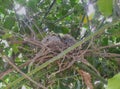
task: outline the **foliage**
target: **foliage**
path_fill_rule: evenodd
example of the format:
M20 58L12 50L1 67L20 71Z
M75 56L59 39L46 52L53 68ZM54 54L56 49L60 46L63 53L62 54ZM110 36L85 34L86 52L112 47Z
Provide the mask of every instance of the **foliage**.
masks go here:
M112 15L112 11L113 7L112 4L113 6L113 0L98 0L97 4L100 11L104 16L108 16Z
M116 74L114 77L109 79L108 81L108 85L107 89L119 89L120 87L119 82L120 78L120 74Z
M119 89L119 85L118 83L120 76L116 75L120 70L119 68L120 64L119 58L120 59L120 27L119 10L120 8L118 0L0 0L0 66L0 88L3 89L20 89L24 88L27 89L39 89L40 87L44 89L84 89L88 88L93 89L105 89L105 84L107 87L107 89ZM108 85L107 83L106 79L108 81Z

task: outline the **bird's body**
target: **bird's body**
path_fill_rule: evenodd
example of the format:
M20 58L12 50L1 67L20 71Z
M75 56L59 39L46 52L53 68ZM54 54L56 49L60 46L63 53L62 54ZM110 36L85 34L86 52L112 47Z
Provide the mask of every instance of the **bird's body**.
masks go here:
M47 47L53 51L61 51L71 46L75 43L76 43L76 40L71 36L67 34L65 35L59 36L61 35L54 34L53 35L49 35L44 38L41 42L43 45Z

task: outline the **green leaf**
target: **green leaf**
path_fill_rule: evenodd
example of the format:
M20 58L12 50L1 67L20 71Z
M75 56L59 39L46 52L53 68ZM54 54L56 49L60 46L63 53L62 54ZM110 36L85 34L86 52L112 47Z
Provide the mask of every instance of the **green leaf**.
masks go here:
M109 79L108 81L108 85L107 89L120 89L120 82L119 84L120 80L120 73L118 73L118 74L114 76L114 77Z
M109 17L112 13L113 5L113 0L98 0L97 3L99 9L102 14L107 17L108 15Z

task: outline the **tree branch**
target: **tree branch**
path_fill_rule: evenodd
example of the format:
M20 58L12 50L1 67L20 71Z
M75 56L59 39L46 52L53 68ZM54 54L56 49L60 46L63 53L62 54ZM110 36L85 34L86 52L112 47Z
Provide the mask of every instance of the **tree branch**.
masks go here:
M7 56L3 55L0 54L0 56L4 59L15 69L20 73L22 74L24 78L26 78L39 87L40 87L44 89L48 89L45 87L41 84L39 84L28 76L18 68L15 64L10 61L10 60ZM9 89L9 86L5 87L8 89Z

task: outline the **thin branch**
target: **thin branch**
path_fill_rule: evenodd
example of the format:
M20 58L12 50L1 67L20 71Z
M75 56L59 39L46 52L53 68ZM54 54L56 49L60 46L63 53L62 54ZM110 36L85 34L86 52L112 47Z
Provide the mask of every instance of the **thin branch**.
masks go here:
M94 53L102 57L108 57L106 58L116 57L120 57L120 54L112 53L101 53L98 52Z
M73 14L74 10L69 12L68 13L55 21L53 22L56 23L60 21L70 15Z
M86 51L89 52L94 52L99 51L104 49L116 47L120 47L120 43L116 44L114 44L106 46L103 46L101 47L88 50Z
M4 59L15 69L25 77L23 78L26 78L39 87L43 88L44 89L48 89L45 87L41 84L39 84L28 76L24 73L13 63L12 63L8 57L4 55L0 55L3 59ZM9 87L8 85L7 88Z
M46 17L47 16L54 5L56 1L57 0L53 0L52 4L50 5L48 9L43 18L44 20Z
M35 38L36 38L36 33L35 35L34 29L31 29L33 28L29 25L23 20L22 22L28 27Z
M83 58L81 61L83 63L91 68L99 75L100 75L100 74L94 66L90 64L87 60ZM85 49L86 50L82 52L80 56L85 54L87 52L93 41L93 36L89 44L88 43L88 47Z
M100 76L96 74L96 73L86 66L85 65L81 63L82 64L75 64L78 66L74 68L78 68L76 69L77 71L78 69L79 68L84 70L88 72L93 76L94 76L105 84L107 84L107 81Z
M15 17L18 24L19 29L21 29L21 27L20 24L21 26L20 22L19 17L16 12L18 11L15 9L15 5L14 0L10 0L13 1L11 3L13 7L13 9L15 13Z
M40 51L38 53L36 53L36 56L33 58L29 60L19 66L19 69L23 68L24 67L28 65L32 62L35 61L35 62L38 62L39 60L45 59L43 55L41 55L42 52ZM0 73L0 79L2 79L2 78L11 72L14 71L14 68L11 69L9 69L1 73ZM36 59L40 58L39 60ZM41 56L43 56L42 58ZM46 57L48 57L46 56ZM41 57L41 58L40 57Z
M44 20L47 16L54 5L56 1L57 0L53 0L52 4L50 5L47 11L41 21L40 25L42 25L42 22L44 22Z
M34 21L32 21L33 25L35 26L42 38L43 38L43 34L42 33L38 26L36 25Z

